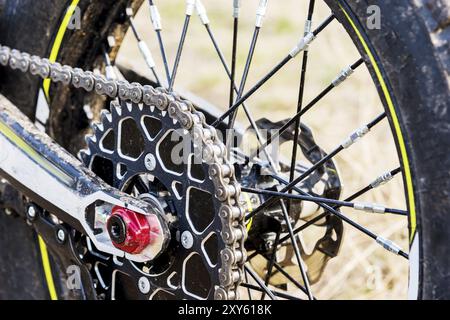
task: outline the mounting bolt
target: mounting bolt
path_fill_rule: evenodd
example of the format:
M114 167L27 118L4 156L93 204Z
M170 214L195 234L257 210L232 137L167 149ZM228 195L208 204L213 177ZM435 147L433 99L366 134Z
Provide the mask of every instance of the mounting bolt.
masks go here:
M30 205L27 210L27 215L28 219L32 221L36 219L37 215L37 211L34 205Z
M61 244L63 244L66 240L66 232L61 226L57 226L56 233L57 242Z
M59 231L58 229L58 238L60 241L64 241L65 239L65 235L64 231L60 229Z
M181 236L181 242L183 246L185 249L189 249L192 248L194 240L192 234L188 231L184 231Z
M6 215L10 216L14 213L13 212L10 208L5 208L4 212L5 212Z
M149 154L146 155L144 159L145 166L147 170L152 171L156 168L156 160L154 156L154 155L149 153Z
M138 281L138 285L139 289L142 294L148 294L150 291L150 283L147 277L141 276Z

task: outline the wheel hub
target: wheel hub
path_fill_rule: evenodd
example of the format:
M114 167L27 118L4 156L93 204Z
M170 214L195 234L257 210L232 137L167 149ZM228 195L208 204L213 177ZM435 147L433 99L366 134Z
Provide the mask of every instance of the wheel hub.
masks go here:
M121 250L131 254L137 254L142 252L147 246L152 244L160 233L159 224L153 223L151 216L145 216L128 209L115 206L113 208L111 216L107 219L107 229L114 246Z

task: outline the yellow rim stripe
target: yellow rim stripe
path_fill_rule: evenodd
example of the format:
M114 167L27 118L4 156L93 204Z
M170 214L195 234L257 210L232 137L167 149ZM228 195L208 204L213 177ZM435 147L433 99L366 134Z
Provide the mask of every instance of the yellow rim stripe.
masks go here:
M73 0L71 4L67 10L61 25L60 26L56 37L49 57L49 61L56 62L59 52L67 27L78 4L80 0ZM43 83L44 92L48 100L49 98L49 92L51 81L50 79L45 79Z
M416 229L416 213L412 179L409 162L404 139L399 122L391 96L385 81L384 80L379 67L368 45L354 22L344 8L339 4L347 19L356 33L363 46L366 53L369 57L387 102L394 126L402 158L404 172L405 176L407 193L410 213L410 225L411 229L410 240L412 242Z
M251 203L251 200L248 194L249 193L243 193L245 199L247 203L249 213L253 211L253 207ZM246 226L247 232L251 229L253 218L251 218L247 224Z
M47 248L44 241L40 235L38 235L39 247L40 247L42 262L49 292L51 300L58 300L58 298L54 282L52 275L52 271L48 253Z

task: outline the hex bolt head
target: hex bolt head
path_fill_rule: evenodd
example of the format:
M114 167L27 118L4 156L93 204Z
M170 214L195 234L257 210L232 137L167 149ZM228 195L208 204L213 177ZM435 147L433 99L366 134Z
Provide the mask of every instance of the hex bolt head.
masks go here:
M138 283L138 287L139 289L142 294L148 294L150 291L150 283L147 277L143 276L139 278Z
M38 213L35 206L34 205L30 205L27 209L27 216L30 221L34 221L37 217Z
M67 237L66 232L61 226L57 226L56 233L56 238L58 243L63 244L66 240Z
M181 235L181 242L182 246L186 249L188 249L192 248L194 240L192 234L188 231L184 231Z
M154 155L149 153L149 154L146 155L144 159L144 163L147 170L152 171L156 168L156 160L154 156Z
M57 234L58 238L60 241L64 241L65 239L65 234L63 230L61 229L59 229Z

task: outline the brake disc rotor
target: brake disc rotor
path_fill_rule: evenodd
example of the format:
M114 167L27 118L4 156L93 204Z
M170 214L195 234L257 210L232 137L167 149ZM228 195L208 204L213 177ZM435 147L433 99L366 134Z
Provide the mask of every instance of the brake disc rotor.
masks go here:
M311 284L316 283L322 275L329 260L337 256L341 245L344 230L342 221L336 217L328 215L316 222L306 231L298 234L297 241L304 262L307 268L308 277ZM299 184L298 188L305 190L309 193L332 199L340 199L342 186L336 165L331 159ZM264 241L267 246L263 249L269 256L273 254L273 247L267 245L268 241L273 245L278 226L283 237L288 234L279 204L269 208L271 212L255 218L253 223L254 227L249 232L249 241ZM302 123L298 141L298 146L306 160L312 165L324 158L326 154L315 141L312 130ZM288 274L302 282L298 265L296 261L291 240L284 243L276 252L275 260ZM320 215L319 205L315 209L305 208L305 202L289 200L291 222L296 228ZM269 189L273 186L279 185L279 181L272 175L262 175L254 167L241 182L243 185L263 189ZM261 278L265 278L269 267L268 261L261 256L257 256L249 262ZM259 128L272 132L280 129L287 122L283 121L275 123L267 119L261 119L257 121ZM269 283L275 286L282 286L287 285L289 281L285 276L274 270ZM279 147L285 143L294 141L295 126L292 126L279 137ZM281 163L279 174L288 180L291 165ZM309 165L303 166L297 163L296 170L298 174L304 173ZM260 203L266 200L261 198ZM264 225L270 225L269 229Z

